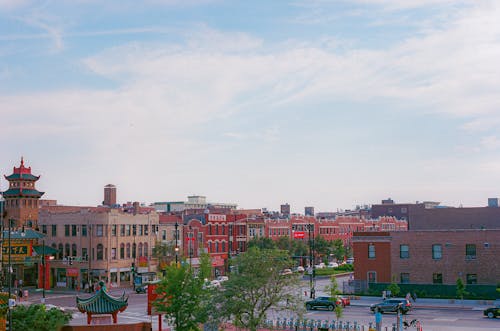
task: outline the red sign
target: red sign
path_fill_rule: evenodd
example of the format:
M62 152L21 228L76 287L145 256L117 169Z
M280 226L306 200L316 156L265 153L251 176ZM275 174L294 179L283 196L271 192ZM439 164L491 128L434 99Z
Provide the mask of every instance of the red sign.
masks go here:
M293 235L293 238L296 239L303 239L305 236L305 232L303 231L295 231Z
M214 256L213 258L212 256L212 263L211 263L213 267L224 266L224 259L222 257L218 256Z
M66 271L66 276L71 277L77 277L79 272L78 273L78 268L67 268Z

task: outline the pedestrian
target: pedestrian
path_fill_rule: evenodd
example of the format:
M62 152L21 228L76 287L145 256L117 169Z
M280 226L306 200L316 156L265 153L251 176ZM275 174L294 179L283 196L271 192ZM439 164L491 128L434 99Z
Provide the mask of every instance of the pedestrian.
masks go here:
M416 302L417 296L416 292L414 290L411 296L414 302Z
M410 301L410 298L412 298L412 296L409 291L406 296L406 300Z
M19 289L18 293L19 301L21 302L23 297L23 293L22 289Z

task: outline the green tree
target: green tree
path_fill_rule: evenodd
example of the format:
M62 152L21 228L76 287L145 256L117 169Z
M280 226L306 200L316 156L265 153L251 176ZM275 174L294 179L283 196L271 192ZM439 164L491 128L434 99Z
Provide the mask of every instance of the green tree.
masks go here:
M175 243L173 242L164 243L160 242L156 242L155 246L153 247L152 252L153 257L157 258L159 262L159 264L162 269L171 261L175 258Z
M346 256L347 251L342 240L341 239L337 239L332 242L332 253L338 261L343 261L345 256Z
M327 289L330 293L331 297L333 297L337 302L337 298L341 292L338 286L337 282L336 277L332 276L330 279L330 284ZM338 304L340 305L336 305L335 310L334 310L337 320L341 318L343 315L343 309L342 304Z
M392 296L398 296L400 292L400 288L396 282L396 277L393 277L391 284L388 286L387 290L389 290L390 291Z
M209 277L210 273L210 259L206 254L201 256L200 261L200 266L197 275L194 274L195 269L186 263L181 264L180 267L172 266L167 266L165 270L165 276L160 282L156 290L158 297L153 304L156 308L158 312L164 313L169 320L174 324L176 330L183 331L199 330L199 325L208 319L210 309L209 305L210 295L210 290L204 288L205 279Z
M461 278L457 278L456 283L456 294L458 298L459 298L463 301L464 296L467 294L466 288Z
M304 309L301 297L296 295L300 281L296 274L282 276L281 271L293 264L286 252L274 249L261 249L253 247L246 252L238 256L234 262L237 272L232 274L228 281L224 282L224 291L219 291L214 300L218 305L218 310L221 314L219 318L232 320L235 325L254 331L265 321L267 313L270 309L274 311L293 311L301 315Z
M33 304L28 306L24 305L17 305L12 311L12 321L13 323L12 330L26 330L49 331L55 331L59 329L70 321L72 317L71 313L65 312L57 308L46 309L45 305L41 304Z
M257 247L261 249L274 249L276 248L276 244L271 238L263 237L256 237L251 239L248 243L248 248L255 247Z

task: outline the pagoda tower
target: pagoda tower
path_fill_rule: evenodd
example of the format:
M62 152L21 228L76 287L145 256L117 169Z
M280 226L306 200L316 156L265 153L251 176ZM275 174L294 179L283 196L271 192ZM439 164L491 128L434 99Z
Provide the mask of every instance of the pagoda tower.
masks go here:
M39 180L40 176L31 175L31 167L25 167L23 158L21 156L21 162L18 168L14 167L12 175L4 176L9 183L8 189L2 193L5 200L5 207L6 215L3 226L8 226L7 220L12 220L11 226L15 228L20 227L36 228L38 219L39 200L44 193L37 190L34 184Z

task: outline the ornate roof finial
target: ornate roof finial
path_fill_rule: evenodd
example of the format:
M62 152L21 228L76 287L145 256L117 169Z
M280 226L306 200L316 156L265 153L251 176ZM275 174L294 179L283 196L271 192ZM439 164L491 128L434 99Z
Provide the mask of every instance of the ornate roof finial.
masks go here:
M22 155L21 157L21 166L19 167L24 167L24 160Z

